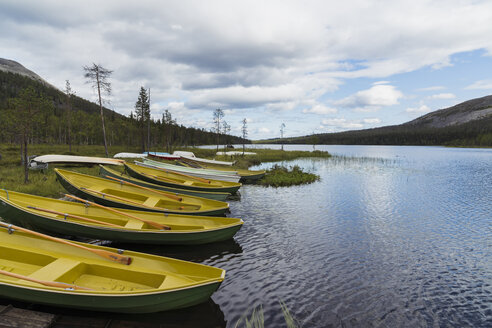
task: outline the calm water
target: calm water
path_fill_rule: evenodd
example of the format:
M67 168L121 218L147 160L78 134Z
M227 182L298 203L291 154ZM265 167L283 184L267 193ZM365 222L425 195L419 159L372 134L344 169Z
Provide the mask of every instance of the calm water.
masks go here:
M125 247L217 266L227 270L226 280L208 303L186 310L148 316L134 316L127 319L159 324L185 323L190 327L210 327L233 326L242 315L251 312L253 307L262 305L267 327L285 327L279 300L283 301L304 327L492 327L492 149L460 149L433 147L362 146L316 146L334 154L352 156L352 159L303 159L285 163L289 165L298 165L321 176L321 181L310 185L277 189L246 185L241 190L241 200L231 202L231 216L243 218L245 224L234 240L200 247ZM285 149L312 150L312 146L285 146ZM76 311L79 316L108 316Z

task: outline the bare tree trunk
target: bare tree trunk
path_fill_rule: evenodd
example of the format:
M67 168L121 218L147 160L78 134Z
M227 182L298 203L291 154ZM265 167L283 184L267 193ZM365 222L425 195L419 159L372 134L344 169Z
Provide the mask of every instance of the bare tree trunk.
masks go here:
M149 115L148 120L147 133L147 137L148 141L147 146L147 151L150 151L150 89L149 87L148 93L148 97Z
M68 119L68 136L69 152L73 151L72 150L71 132L71 112L72 108L71 107L71 103L70 105Z
M24 170L25 178L24 182L26 185L29 181L28 161L27 142L27 135L24 135L23 141L24 143Z
M99 81L99 77L97 77L98 94L100 107L100 112L102 124L103 136L105 149L106 157L109 157L108 149L107 145L106 136L105 126L104 119L102 103L100 87Z

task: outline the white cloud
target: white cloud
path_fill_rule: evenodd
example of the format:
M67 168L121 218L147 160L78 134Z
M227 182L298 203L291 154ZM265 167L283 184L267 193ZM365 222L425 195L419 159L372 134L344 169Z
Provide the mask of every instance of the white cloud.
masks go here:
M429 97L431 99L453 99L457 97L452 93L438 93L440 94L436 94Z
M464 88L466 89L470 89L487 90L492 89L492 80L479 80L470 85Z
M408 108L405 111L409 113L426 113L431 111L431 109L426 105L424 104L418 107Z
M321 121L322 125L327 126L329 126L342 129L360 129L364 127L365 126L361 123L357 121L349 121L344 118L336 118L332 119L325 119Z
M313 105L312 107L303 109L302 113L311 113L318 114L322 115L329 114L337 113L337 109L335 108L328 107L322 104L318 104L320 103Z
M416 90L418 91L434 91L443 90L446 88L443 86L430 86L432 87L420 88Z
M366 118L362 120L364 121L363 122L367 124L377 124L381 123L381 120L378 118Z
M376 84L369 89L356 92L356 93L335 102L335 105L354 109L360 111L370 111L377 110L383 107L395 105L399 103L399 99L404 95L393 86L385 84Z
M254 86L250 87L238 86L234 86L223 88L209 89L197 92L191 95L188 105L192 108L214 108L218 107L229 108L245 108L261 106L266 104L286 102L294 100L302 96L303 92L301 88L292 84L287 84L274 87L264 87Z
M262 134L267 134L271 133L271 130L269 128L265 127L259 127L257 131Z

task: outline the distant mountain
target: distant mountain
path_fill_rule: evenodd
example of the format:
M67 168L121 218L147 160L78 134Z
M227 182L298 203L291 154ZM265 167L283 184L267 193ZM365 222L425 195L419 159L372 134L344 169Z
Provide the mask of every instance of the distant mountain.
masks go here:
M333 133L318 134L293 138L263 140L258 143L327 144L353 144L376 145L441 145L464 146L492 146L492 95L491 95L464 102L451 107L435 111L403 124L370 129L349 131Z
M0 71L8 72L18 74L25 76L42 83L43 84L47 86L49 86L56 89L57 88L53 86L43 79L38 75L25 67L16 61L0 58Z

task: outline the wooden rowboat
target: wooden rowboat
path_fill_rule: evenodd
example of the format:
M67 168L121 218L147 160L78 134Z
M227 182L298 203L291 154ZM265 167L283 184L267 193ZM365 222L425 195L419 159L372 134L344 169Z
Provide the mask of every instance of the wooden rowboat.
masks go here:
M160 190L168 192L174 193L178 196L181 194L204 198L217 200L221 201L225 201L230 194L231 193L215 192L197 191L185 189L169 187L167 186L155 184L131 177L124 172L122 173L105 166L100 165L100 176L105 178L110 177L121 179L144 187Z
M140 166L135 164L125 163L125 171L131 176L138 179L152 183L184 189L204 191L222 192L226 192L234 194L241 187L240 183L231 182L200 178L181 173L176 173L165 169L151 168Z
M225 171L211 170L196 168L187 167L170 164L151 160L144 159L142 163L139 162L139 165L152 168L159 168L168 170L174 172L183 173L189 175L206 179L211 179L223 181L238 182L242 178L234 171Z
M87 202L83 203L59 200L4 190L0 190L0 216L8 222L44 232L122 242L149 244L202 244L230 239L241 227L244 221L235 218L190 216L171 214L165 216L160 213L109 208L93 203Z
M143 187L131 185L127 182L123 180L115 181L83 174L59 169L54 169L58 180L67 191L82 198L87 199L106 206L123 208L146 211L193 215L202 215L215 216L222 215L227 211L229 207L228 203L186 195L175 196L175 194Z
M147 313L187 307L204 302L216 291L225 277L225 271L214 267L158 256L68 241L48 236L15 226L0 222L0 295L7 298L48 305L95 311L130 313Z

